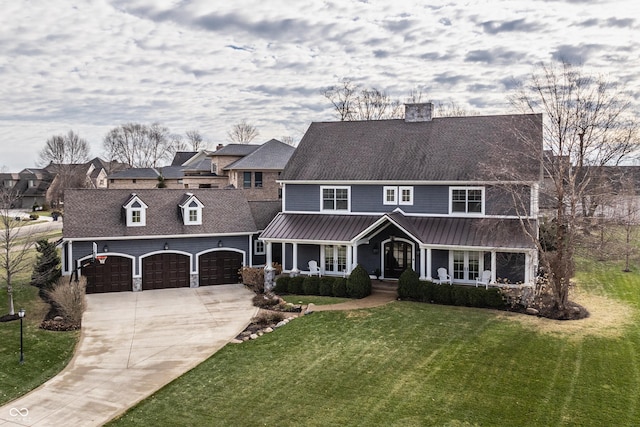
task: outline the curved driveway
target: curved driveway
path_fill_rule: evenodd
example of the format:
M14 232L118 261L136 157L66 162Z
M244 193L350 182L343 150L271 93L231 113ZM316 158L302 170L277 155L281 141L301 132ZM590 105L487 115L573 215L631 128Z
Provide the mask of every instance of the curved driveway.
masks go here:
M81 338L72 361L60 374L30 393L0 408L0 426L97 426L103 424L208 358L243 330L257 312L251 301L253 294L240 284L193 288L171 289L87 295L88 307L84 315Z

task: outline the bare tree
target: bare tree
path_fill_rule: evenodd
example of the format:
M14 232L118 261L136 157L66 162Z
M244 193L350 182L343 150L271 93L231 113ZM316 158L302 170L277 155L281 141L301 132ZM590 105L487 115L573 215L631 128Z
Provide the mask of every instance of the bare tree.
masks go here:
M282 136L280 139L280 141L288 145L292 146L296 146L296 142L294 138L292 136L288 135L289 136Z
M593 77L566 63L556 65L543 65L516 89L509 102L522 113L543 113L543 138L545 153L543 164L546 186L541 196L551 200L555 232L552 237L554 250L544 250L536 233L529 233L540 252L540 266L544 269L553 300L553 309L561 315L567 313L568 293L574 270L574 250L576 246L576 238L582 225L581 204L587 195L591 174L590 167L611 163L616 164L627 156L634 148L634 137L637 120L631 113L627 94L602 77ZM512 168L517 168L517 162L504 162L499 173L505 174ZM505 153L505 158L522 158L530 154L525 152ZM528 200L520 200L517 204L522 207L528 206ZM529 223L527 229L536 230L535 226ZM537 154L540 150L529 150Z
M392 99L386 92L373 88L361 88L353 83L349 79L344 79L339 85L333 86L323 91L323 96L331 102L340 120L340 121L363 120L377 120L401 118L403 115L402 103L397 99Z
M103 143L104 150L110 161L117 161L133 167L143 168L160 166L159 162L169 160L174 151L173 147L176 142L175 139L171 138L167 128L158 123L147 125L136 123L127 123L110 130L104 138Z
M192 151L198 151L206 148L200 131L196 130L187 130L185 134L188 142L191 146Z
M242 121L234 125L227 133L229 140L233 142L243 144L247 144L256 138L259 134L259 133L255 126L249 123L244 119Z
M10 210L11 206L19 201L19 194L15 191L4 187L0 189L0 223L3 227L0 231L0 271L6 285L8 298L9 310L10 316L15 314L13 298L14 279L16 275L30 268L31 266L28 252L32 247L35 240L30 226L23 226L20 217L12 217Z
M57 205L64 200L64 190L68 188L73 188L84 187L86 183L86 174L83 174L80 165L86 163L89 159L89 155L90 151L88 142L71 129L66 135L54 135L46 141L45 146L39 153L39 159L38 163L43 167L47 167L49 171L56 175L50 189L51 199L52 203Z

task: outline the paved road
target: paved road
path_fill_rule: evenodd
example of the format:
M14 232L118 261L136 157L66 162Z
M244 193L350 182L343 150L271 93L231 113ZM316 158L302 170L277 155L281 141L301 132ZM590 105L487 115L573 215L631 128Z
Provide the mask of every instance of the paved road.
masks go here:
M192 289L185 288L87 295L88 308L83 317L82 335L73 359L61 373L34 391L0 408L0 427L19 426L100 426L211 356L244 329L257 312L251 301L253 294L242 285L219 285ZM25 368L29 366L27 352Z

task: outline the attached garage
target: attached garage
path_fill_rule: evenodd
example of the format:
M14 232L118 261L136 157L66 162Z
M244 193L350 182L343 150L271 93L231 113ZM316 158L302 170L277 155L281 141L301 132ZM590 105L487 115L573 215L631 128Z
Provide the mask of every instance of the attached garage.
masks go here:
M189 271L190 257L186 255L175 253L162 253L143 258L142 266L142 290L186 287L190 287L190 276Z
M229 284L239 283L239 277L238 270L242 267L243 259L242 253L233 251L213 251L200 255L199 260L199 286Z
M81 269L81 274L86 277L87 281L86 294L96 293L116 292L127 291L132 291L132 259L124 257L114 256L108 256L104 264L96 261L86 266Z

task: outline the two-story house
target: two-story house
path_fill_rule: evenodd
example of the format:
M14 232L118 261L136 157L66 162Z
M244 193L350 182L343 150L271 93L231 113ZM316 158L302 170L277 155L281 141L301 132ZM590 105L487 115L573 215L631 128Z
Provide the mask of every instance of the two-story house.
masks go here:
M281 260L285 271L295 273L307 270L308 261L315 260L325 275L348 275L358 263L372 274L379 272L382 278L397 278L406 268L412 268L425 280L436 278L437 269L446 268L455 283L473 283L482 271L490 270L492 280L513 283L532 283L537 267L537 251L531 235L537 233L537 202L541 173L542 145L542 115L509 115L432 118L432 104L412 104L406 106L406 119L312 123L280 177L283 193L282 210L259 237L265 242L268 265L273 259ZM500 173L509 165L517 165L515 174Z

